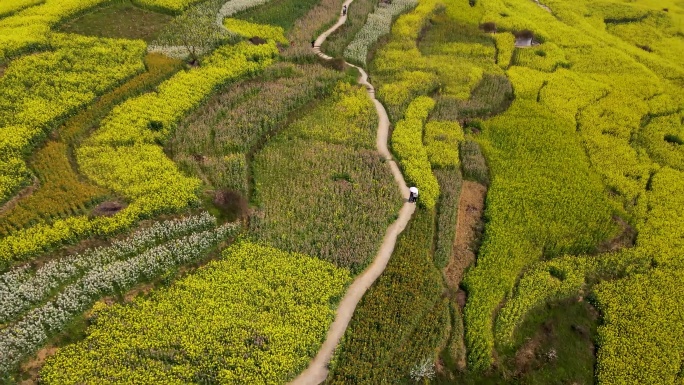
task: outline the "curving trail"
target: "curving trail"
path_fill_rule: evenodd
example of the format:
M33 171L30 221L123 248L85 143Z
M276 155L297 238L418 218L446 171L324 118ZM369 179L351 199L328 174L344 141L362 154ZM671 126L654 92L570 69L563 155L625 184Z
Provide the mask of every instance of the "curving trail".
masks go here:
M415 209L415 205L405 201L399 213L398 219L387 229L379 250L373 262L355 279L346 292L337 309L335 319L329 329L326 339L306 370L290 383L294 385L314 385L322 383L328 375L328 364L339 342L346 330L358 303L368 289L383 272L393 252L398 235L402 232L410 219ZM368 82L368 76L362 68L346 63L358 69L361 75L357 82L367 88L369 96L375 105L379 118L376 143L377 150L387 162L404 199L408 197L408 188L398 166L392 158L387 146L387 142L390 123L387 113L383 106L375 97L374 87ZM333 59L320 51L320 46L330 34L346 22L347 16L341 15L337 23L318 37L314 44L314 52L320 57L327 60ZM343 5L348 6L354 0L347 0Z

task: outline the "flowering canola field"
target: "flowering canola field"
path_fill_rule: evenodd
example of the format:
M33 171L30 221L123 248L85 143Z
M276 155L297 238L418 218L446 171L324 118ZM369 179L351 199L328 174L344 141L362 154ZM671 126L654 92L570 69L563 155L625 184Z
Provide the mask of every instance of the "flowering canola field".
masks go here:
M182 384L191 382L214 381L222 383L254 383L275 384L284 382L295 373L303 370L314 352L334 313L333 305L342 294L350 273L329 263L297 253L289 253L247 242L241 242L226 249L219 260L212 262L195 274L144 300L136 301L133 306L117 306L106 308L99 312L86 340L66 348L47 364L41 377L49 384L80 383L83 378L100 381Z
M226 29L228 38L188 67L148 54L145 41L59 33L58 25L112 4L112 0L3 0L0 9L0 381L23 376L20 365L45 346L63 344L39 372L43 383L285 383L303 370L320 345L346 286L370 261L401 200L384 162L375 151L376 114L364 88L354 85L356 72L319 63L307 45L337 17L338 4L279 0L231 0L210 2L212 27ZM420 188L418 211L387 272L359 306L332 368L331 381L403 382L428 376L436 361L453 354L472 373L497 370L500 349L512 348L528 315L555 300L586 297L600 313L594 378L600 384L681 384L684 380L684 97L684 5L679 0L395 0L359 17L352 4L348 10L358 24L341 56L366 68L393 125L389 145L407 182ZM489 171L483 234L475 261L460 284L467 294L463 310L453 301L440 273L451 259L461 178L469 155L481 149ZM201 2L194 0L133 0L135 7L177 15ZM65 188L33 213L37 197ZM32 164L64 169L44 177ZM130 293L144 286L151 292L131 300ZM521 35L532 36L532 46L519 46ZM67 192L69 185L83 191L75 198Z

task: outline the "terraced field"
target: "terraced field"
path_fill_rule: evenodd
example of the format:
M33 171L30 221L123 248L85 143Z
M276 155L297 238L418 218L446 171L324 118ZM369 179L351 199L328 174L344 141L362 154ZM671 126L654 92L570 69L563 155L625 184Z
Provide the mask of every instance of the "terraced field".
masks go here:
M0 5L0 383L43 384L117 383L352 384L684 384L684 4L676 0L175 0L4 0ZM409 185L419 188L418 204L407 203Z

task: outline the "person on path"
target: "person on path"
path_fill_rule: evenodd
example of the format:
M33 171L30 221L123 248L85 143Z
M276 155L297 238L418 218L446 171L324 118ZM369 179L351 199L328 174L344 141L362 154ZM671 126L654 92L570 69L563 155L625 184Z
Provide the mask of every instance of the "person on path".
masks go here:
M414 186L413 186L409 188L409 195L408 202L411 203L415 203L417 200L419 194L418 189Z
M312 40L311 43L311 47L314 48L315 44L315 40Z
M345 16L346 16L347 10L347 5L344 5L342 11L342 15Z

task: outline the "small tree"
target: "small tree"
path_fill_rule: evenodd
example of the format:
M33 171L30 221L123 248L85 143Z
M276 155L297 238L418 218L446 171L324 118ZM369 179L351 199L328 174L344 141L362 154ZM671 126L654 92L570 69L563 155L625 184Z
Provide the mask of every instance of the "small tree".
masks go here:
M158 39L158 44L166 46L181 46L187 50L191 64L199 64L199 56L203 53L209 51L219 45L231 35L222 27L216 24L215 12L209 3L203 3L192 7L174 19L162 33Z

